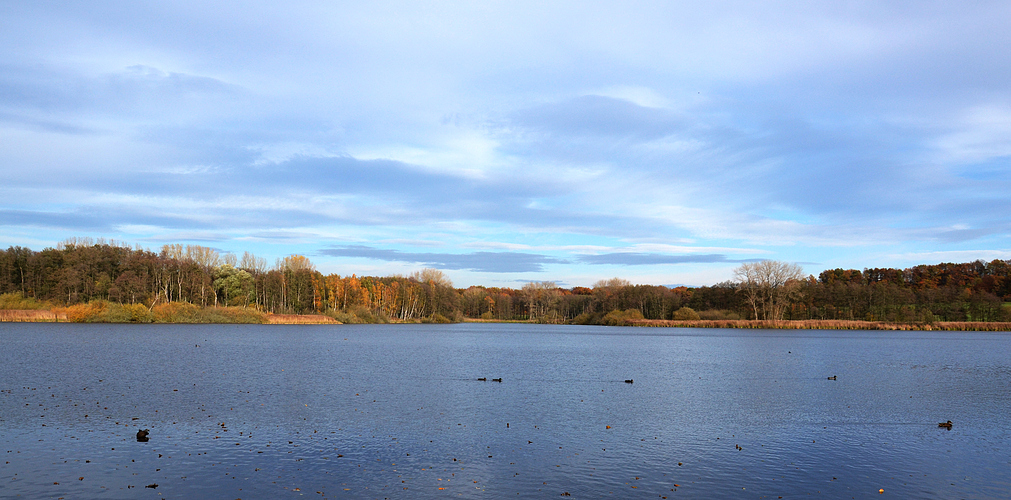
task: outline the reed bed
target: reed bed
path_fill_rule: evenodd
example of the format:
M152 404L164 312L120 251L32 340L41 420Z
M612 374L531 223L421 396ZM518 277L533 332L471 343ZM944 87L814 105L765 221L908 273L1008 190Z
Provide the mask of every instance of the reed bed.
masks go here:
M1011 331L1011 322L935 322L932 328L936 330L955 331Z
M935 330L954 331L1011 331L1011 322L945 322L923 323L902 323L871 321L841 320L782 320L778 321L768 320L651 320L627 320L628 326L699 328L779 329L822 329L845 330L892 330L925 331Z
M495 319L473 318L463 318L461 322L468 323L517 323L534 324L538 321L529 319L523 320L515 320Z
M343 324L334 319L324 315L306 315L284 314L268 314L265 318L267 324Z
M0 322L50 322L67 321L67 314L60 314L47 310L0 310Z

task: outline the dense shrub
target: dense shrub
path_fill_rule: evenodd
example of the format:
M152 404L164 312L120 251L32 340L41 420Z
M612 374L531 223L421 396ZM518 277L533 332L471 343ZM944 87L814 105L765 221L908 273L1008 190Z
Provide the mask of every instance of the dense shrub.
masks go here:
M734 311L721 309L709 309L711 310L698 311L699 319L704 320L737 320L742 319L740 315Z
M603 318L603 314L592 312L584 312L584 313L577 315L572 321L573 324L586 325L596 325L601 324L601 319Z
M422 323L433 323L444 324L453 323L453 321L439 313L436 313L426 318L422 319Z
M106 303L102 302L95 302L86 304L78 304L64 308L57 309L56 312L61 312L65 314L68 322L95 322L96 318L103 314L105 309Z
M206 321L200 321L199 308L193 304L181 302L172 302L155 305L152 309L155 322L162 323L203 323Z
M688 307L682 307L674 312L672 316L674 320L688 321L701 320L700 315L694 310Z
M156 305L152 310L155 322L166 323L265 323L265 315L254 309L235 307L215 307L201 308L193 304L178 302Z
M202 310L209 323L232 323L257 324L266 322L266 315L254 309L243 307L209 307Z
M636 309L629 309L624 311L614 310L610 312L601 319L601 324L609 326L620 326L627 325L630 320L636 320L643 319L643 316L640 310Z

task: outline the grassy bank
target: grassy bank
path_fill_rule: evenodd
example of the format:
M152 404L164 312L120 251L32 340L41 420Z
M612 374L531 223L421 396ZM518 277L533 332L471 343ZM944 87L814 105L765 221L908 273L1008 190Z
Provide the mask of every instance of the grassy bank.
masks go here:
M150 308L142 304L121 304L104 301L94 301L87 304L81 304L65 307L52 307L47 304L16 304L21 305L39 305L39 307L0 308L0 322L66 322L89 323L243 323L249 324L268 323L268 315L252 309L235 307L200 307L192 304L176 302L156 305Z
M374 314L370 311L361 308L349 311L329 312L325 314L279 314L265 313L249 307L203 307L183 302L175 302L160 304L149 307L143 304L122 304L105 301L93 301L89 303L62 307L27 299L15 301L3 294L0 298L0 322L62 322L85 323L132 323L136 324L155 323L178 324L345 324L405 323ZM419 318L409 323L451 323L455 321L437 314L426 318Z
M0 322L66 322L89 323L144 323L215 324L342 324L341 322L324 315L264 314L246 309L236 308L198 308L194 310L188 307L179 307L155 308L151 312L140 311L130 308L119 310L115 308L90 306L86 307L60 308L56 311L44 310L0 310Z

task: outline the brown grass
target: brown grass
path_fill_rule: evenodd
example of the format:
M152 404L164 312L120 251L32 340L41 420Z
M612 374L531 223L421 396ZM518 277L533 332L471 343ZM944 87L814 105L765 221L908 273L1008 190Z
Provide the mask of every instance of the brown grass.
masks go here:
M266 317L266 324L343 324L340 322L327 316L321 315L306 315L284 314L268 314Z
M466 317L462 319L462 322L469 323L533 323L537 322L534 320L514 320L494 319L472 318L468 318Z
M0 310L0 322L50 322L67 321L67 314L59 314L46 310Z
M934 330L959 331L1011 331L1011 322L937 322L933 324Z
M936 322L931 324L925 323L899 323L868 321L830 320L802 320L790 321L784 320L778 321L756 320L705 320L689 321L667 320L647 320L631 320L626 323L632 326L659 327L717 328L766 329L825 329L848 330L916 330L975 331L1011 331L1011 322Z

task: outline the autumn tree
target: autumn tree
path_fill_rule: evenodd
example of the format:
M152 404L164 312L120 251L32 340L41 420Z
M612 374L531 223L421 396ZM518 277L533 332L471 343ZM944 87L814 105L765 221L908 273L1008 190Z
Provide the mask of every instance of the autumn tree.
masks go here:
M621 309L619 293L625 288L633 285L627 280L615 277L610 279L600 280L594 283L593 288L594 296L600 309L600 312L605 314L613 310Z
M453 317L459 315L460 294L453 288L453 284L449 277L442 271L434 268L426 268L411 274L409 279L421 285L423 300L423 315L430 316L437 314L447 317Z
M562 319L559 314L558 307L561 298L561 294L555 282L549 281L544 281L540 282L531 282L525 285L522 289L522 295L527 305L530 319L542 322L556 323Z

